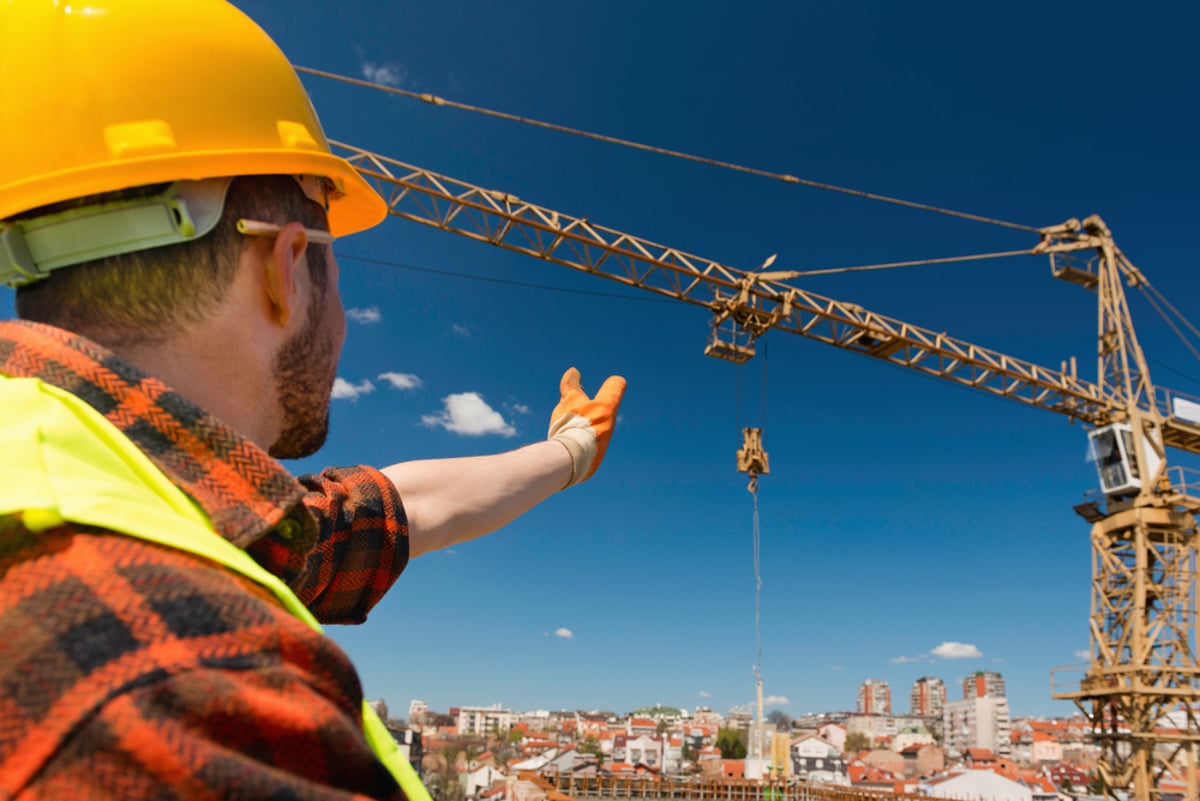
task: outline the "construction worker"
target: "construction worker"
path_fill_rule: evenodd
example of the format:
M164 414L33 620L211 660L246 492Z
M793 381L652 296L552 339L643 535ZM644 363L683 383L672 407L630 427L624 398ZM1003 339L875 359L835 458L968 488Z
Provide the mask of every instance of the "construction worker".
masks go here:
M413 556L493 531L550 495L591 476L603 459L625 383L614 376L590 399L573 368L564 374L547 441L496 456L338 469L295 479L273 458L302 457L322 445L345 323L330 240L372 227L385 217L385 203L345 161L332 155L303 88L282 52L251 20L223 0L15 0L0 4L0 144L0 281L16 287L17 320L0 322L0 447L5 466L0 488L0 799L95 798L334 799L427 797L378 720L363 711L361 683L345 654L319 630L318 622L360 623Z

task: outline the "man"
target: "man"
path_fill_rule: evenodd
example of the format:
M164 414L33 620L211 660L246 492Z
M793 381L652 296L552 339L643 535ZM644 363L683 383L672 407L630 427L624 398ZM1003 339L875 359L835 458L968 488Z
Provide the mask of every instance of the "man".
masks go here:
M346 162L331 155L311 106L288 62L264 33L225 0L92 0L85 5L36 0L0 4L0 73L5 76L0 115L0 280L16 286L19 321L0 322L0 451L5 454L5 481L0 483L0 799L156 798L273 799L410 798L424 794L362 711L362 689L348 659L314 622L361 622L413 556L491 532L558 490L590 477L603 458L625 384L614 376L590 399L573 368L564 375L547 441L496 456L338 469L294 480L275 459L312 454L325 439L330 395L345 327L330 239L365 229L385 217L385 204Z

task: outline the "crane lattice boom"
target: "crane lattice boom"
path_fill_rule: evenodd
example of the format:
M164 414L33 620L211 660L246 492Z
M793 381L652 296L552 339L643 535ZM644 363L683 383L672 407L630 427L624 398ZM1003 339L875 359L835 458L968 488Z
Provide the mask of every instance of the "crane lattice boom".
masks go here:
M531 203L507 193L481 188L348 145L334 145L387 198L390 214L708 309L714 314L714 339L708 353L741 362L753 355L753 341L770 329L784 330L1099 426L1124 417L1127 408L1123 398L1065 370L1056 370L867 310L856 304L831 299L762 275L741 270ZM1174 394L1159 389L1152 401L1163 422L1164 445L1200 454L1200 424L1173 415ZM1068 225L1046 229L1043 241L1029 253L1056 253L1097 247L1091 236Z

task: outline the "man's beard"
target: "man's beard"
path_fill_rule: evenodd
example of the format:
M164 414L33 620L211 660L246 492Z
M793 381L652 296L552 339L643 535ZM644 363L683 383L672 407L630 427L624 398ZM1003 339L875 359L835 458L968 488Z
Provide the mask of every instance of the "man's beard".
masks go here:
M280 459L300 458L316 453L325 442L329 427L329 407L338 358L334 336L327 329L327 286L319 287L314 283L308 306L306 326L284 344L277 355L273 367L273 379L283 418L283 430L268 451L271 456ZM325 271L325 262L321 256L314 256L315 248L310 250L309 256L314 271Z

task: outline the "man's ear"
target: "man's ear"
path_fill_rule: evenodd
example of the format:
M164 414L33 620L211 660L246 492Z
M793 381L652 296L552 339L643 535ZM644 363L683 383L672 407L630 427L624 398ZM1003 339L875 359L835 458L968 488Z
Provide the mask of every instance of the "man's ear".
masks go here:
M300 305L301 288L296 276L304 261L308 240L303 226L297 222L291 222L281 228L274 240L274 244L264 265L264 281L273 318L282 326L287 326Z

